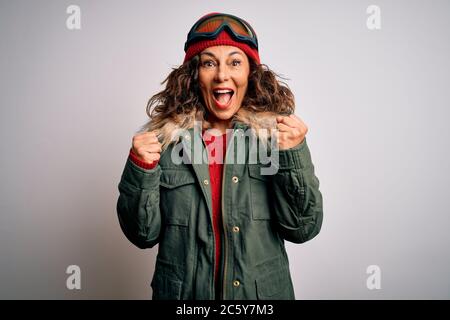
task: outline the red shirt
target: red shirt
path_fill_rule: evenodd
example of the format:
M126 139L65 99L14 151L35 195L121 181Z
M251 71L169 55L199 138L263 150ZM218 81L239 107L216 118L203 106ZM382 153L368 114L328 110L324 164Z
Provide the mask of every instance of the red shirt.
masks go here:
M214 136L210 135L203 133L203 138L207 147L208 153L209 165L210 183L212 199L213 219L213 229L215 240L215 256L216 260L215 269L215 274L216 288L221 287L218 283L219 277L221 257L221 236L223 232L222 215L222 209L221 205L222 201L222 181L224 157L226 150L226 134L219 136Z

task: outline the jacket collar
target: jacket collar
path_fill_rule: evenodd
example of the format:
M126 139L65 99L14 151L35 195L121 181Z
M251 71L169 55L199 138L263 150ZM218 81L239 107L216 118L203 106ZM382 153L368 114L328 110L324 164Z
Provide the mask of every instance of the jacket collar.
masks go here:
M172 117L169 117L155 124L150 121L143 127L144 131L157 131L158 138L162 145L162 149L165 150L170 144L178 142L178 138L173 139L175 133L181 130L187 130L192 129L196 126L201 126L201 129L207 129L211 128L211 124L205 117L203 110L195 107L191 112L184 114L178 114ZM276 117L280 115L278 113L266 111L262 112L255 112L241 107L233 117L232 122L234 129L253 129L254 134L263 141L267 141L271 130L276 128Z

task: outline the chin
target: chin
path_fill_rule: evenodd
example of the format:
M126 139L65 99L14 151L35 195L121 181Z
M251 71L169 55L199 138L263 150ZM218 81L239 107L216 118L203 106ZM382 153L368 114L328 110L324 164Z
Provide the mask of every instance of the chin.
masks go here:
M223 112L220 112L216 113L216 117L221 120L228 120L232 118L234 116L235 112L233 111L227 111Z
M210 111L214 116L216 119L225 121L231 119L239 109L240 108L234 109L236 108L231 108L227 110L219 110L215 109L212 111Z

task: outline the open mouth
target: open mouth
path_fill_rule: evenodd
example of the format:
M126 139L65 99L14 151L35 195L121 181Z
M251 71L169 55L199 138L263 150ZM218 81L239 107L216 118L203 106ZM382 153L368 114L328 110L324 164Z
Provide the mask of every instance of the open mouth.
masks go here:
M214 89L213 92L214 97L216 104L220 107L227 107L232 98L233 94L234 96L234 91L231 89Z

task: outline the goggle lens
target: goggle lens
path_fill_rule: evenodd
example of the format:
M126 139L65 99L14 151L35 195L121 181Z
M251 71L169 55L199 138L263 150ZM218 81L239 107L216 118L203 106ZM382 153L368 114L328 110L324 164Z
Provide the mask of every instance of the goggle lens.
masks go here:
M254 38L254 35L250 28L249 28L241 22L236 20L231 17L227 16L214 16L204 21L198 25L195 29L195 33L213 33L219 28L226 22L233 30L237 34L246 37Z

